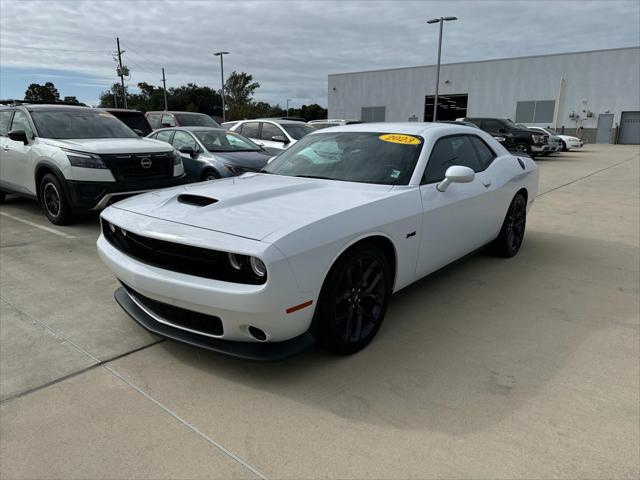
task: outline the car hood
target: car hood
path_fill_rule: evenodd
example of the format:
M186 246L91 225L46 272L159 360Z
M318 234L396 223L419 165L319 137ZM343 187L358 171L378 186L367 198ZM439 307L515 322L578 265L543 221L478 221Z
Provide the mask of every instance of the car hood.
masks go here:
M282 176L267 174L250 173L245 175L151 192L124 200L111 207L151 217L256 240L262 240L281 229L295 229L333 215L379 199L389 194L393 187L388 185L377 185Z
M99 154L128 153L140 153L165 152L173 150L173 147L166 143L151 139L138 137L140 138L115 138L93 139L68 139L64 140L54 139L41 139L43 143L53 146L86 152Z
M265 152L259 151L255 151L253 152L210 152L210 155L223 162L231 164L240 167L247 168L253 170L258 170L265 166L271 156Z

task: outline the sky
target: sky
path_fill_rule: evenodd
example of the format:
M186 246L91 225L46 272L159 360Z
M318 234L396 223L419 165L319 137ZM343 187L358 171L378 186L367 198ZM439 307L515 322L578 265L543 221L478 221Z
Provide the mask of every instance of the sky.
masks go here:
M126 84L134 90L138 81L161 85L161 67L165 68L168 88L191 82L220 89L220 62L212 53L222 50L231 52L225 59L225 76L235 70L249 73L260 84L254 99L284 105L289 98L291 107L312 103L327 104L327 74L431 64L437 61L438 25L426 25L427 18L456 15L460 20L445 23L442 57L443 63L635 46L640 45L640 0L565 0L385 1L348 0L164 1L124 0L112 1L68 0L60 1L0 0L0 98L22 98L29 83L53 82L63 96L73 95L89 105L97 104L100 93L117 81L114 56L117 36L124 51L123 62L132 72Z

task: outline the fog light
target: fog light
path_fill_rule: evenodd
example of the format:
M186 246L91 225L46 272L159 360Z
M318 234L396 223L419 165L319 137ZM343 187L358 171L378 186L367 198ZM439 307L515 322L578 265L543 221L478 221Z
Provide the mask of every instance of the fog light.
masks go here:
M262 330L258 328L253 326L249 326L248 329L249 333L257 340L262 341L266 341L267 337L266 333Z

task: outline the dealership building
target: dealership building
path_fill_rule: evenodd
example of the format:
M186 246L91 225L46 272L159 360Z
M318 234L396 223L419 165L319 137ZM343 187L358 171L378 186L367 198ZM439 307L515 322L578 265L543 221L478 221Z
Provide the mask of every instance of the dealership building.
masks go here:
M446 64L441 65L437 120L453 120L463 117L504 117L526 125L548 127L571 134L577 134L588 142L640 144L640 47L624 48ZM436 71L436 65L422 66L328 75L328 118L360 119L367 122L418 121L431 121L433 117Z

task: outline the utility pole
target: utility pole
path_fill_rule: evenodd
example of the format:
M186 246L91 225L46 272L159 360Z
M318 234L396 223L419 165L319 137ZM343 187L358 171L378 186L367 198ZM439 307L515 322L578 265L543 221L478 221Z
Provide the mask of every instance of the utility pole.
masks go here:
M118 70L118 74L121 80L122 92L124 108L127 109L127 103L125 87L124 82L124 71L122 63L122 59L121 56L124 51L121 51L120 48L119 37L117 37L117 51L119 68Z
M439 82L441 59L442 36L443 34L443 23L446 21L453 21L457 20L457 17L442 17L433 19L427 21L428 24L440 23L439 33L438 56L436 75L436 81L434 103L433 122L436 122L437 118L438 95L439 91Z
M220 57L221 71L221 86L222 108L222 116L223 124L226 120L225 103L225 94L224 77L224 73L223 56L230 53L225 51L220 51L213 54Z
M168 110L168 106L166 88L166 84L165 71L163 66L162 71L163 93L164 95L164 110L166 111Z

